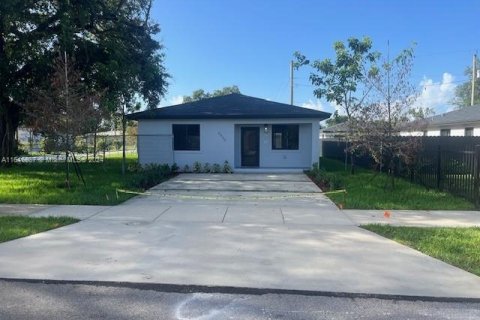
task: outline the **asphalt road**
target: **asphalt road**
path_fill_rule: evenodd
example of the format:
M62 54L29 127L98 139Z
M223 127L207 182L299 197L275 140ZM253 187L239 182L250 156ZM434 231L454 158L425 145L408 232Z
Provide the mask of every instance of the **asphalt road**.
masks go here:
M340 320L353 319L433 319L438 320L445 319L480 320L480 303L411 301L367 298L349 298L284 294L265 294L261 295L210 293L190 293L168 292L121 287L114 287L78 284L52 284L0 281L0 320L19 319L116 319L180 319L184 320L237 319L247 320L252 319L336 319Z

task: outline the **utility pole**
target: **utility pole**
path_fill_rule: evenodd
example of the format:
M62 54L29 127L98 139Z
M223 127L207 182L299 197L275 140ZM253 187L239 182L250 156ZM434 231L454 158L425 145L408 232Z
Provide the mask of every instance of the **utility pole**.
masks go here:
M294 63L295 62L291 61L290 66L290 104L293 105L293 92L294 84L293 80L294 68Z
M472 72L471 89L471 106L473 106L475 102L475 87L476 69L476 63L477 57L475 53L473 56L472 68Z

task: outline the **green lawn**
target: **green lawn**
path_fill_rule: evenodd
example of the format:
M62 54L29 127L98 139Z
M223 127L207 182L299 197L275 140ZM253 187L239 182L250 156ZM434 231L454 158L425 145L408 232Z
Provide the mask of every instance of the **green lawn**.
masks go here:
M434 190L428 190L424 187L420 185L411 183L403 179L395 179L395 189L386 188L389 177L384 174L375 173L374 171L360 168L357 168L356 174L352 175L345 168L343 162L324 158L320 158L320 167L340 181L342 185L337 189L345 189L347 193L338 192L327 193L327 196L332 199L335 203L340 204L345 208L366 209L413 209L436 210L470 210L474 209L474 204L463 198L452 195L448 193Z
M37 217L15 216L0 216L0 243L11 240L27 236L63 226L78 222L79 220L67 217Z
M385 225L365 225L361 227L413 248L426 254L480 276L480 228L431 228L409 227L396 227Z
M21 164L10 167L0 167L0 203L21 203L44 204L75 204L108 205L118 204L133 196L132 194L116 193L116 189L127 188L136 177L135 173L127 172L124 178L121 174L121 158L107 158L104 163L81 163L80 166L86 182L86 187L77 178L72 167L71 177L72 185L70 189L64 187L65 176L64 163L41 163ZM127 162L134 162L135 158L129 158Z

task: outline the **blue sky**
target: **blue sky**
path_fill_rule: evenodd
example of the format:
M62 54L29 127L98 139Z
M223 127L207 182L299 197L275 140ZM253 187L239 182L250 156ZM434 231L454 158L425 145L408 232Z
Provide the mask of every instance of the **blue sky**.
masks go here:
M404 1L377 0L373 1L253 0L155 0L152 15L160 25L162 30L158 37L165 47L166 67L172 76L168 92L161 105L171 105L180 101L180 97L200 88L210 91L231 85L238 85L242 93L281 102L289 102L289 65L293 52L298 50L311 59L321 59L333 56L332 45L334 41L357 37L369 36L373 40L374 48L385 53L389 41L392 54L416 42L416 56L412 79L419 87L423 104L435 108L438 113L447 110L456 84L467 80L463 73L466 66L471 64L472 56L480 46L480 1L444 1ZM333 108L327 101L318 101L313 94L313 89L308 80L309 71L305 69L295 73L295 104L332 112Z

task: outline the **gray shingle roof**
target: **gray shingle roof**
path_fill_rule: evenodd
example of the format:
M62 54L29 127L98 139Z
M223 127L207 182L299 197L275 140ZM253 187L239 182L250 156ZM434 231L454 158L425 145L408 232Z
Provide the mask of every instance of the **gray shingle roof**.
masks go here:
M323 132L326 133L348 132L348 122L344 122L342 123L336 124L325 128L320 130Z
M138 112L126 116L129 120L150 119L259 119L263 118L270 119L274 118L285 119L305 118L323 120L330 117L330 113L315 110L266 100L235 93L223 96L210 98L192 102L177 105Z
M455 124L469 123L473 122L480 121L480 105L475 106L470 106L462 108L463 109L456 110L438 115L433 116L425 119L429 127L430 126L439 126Z

